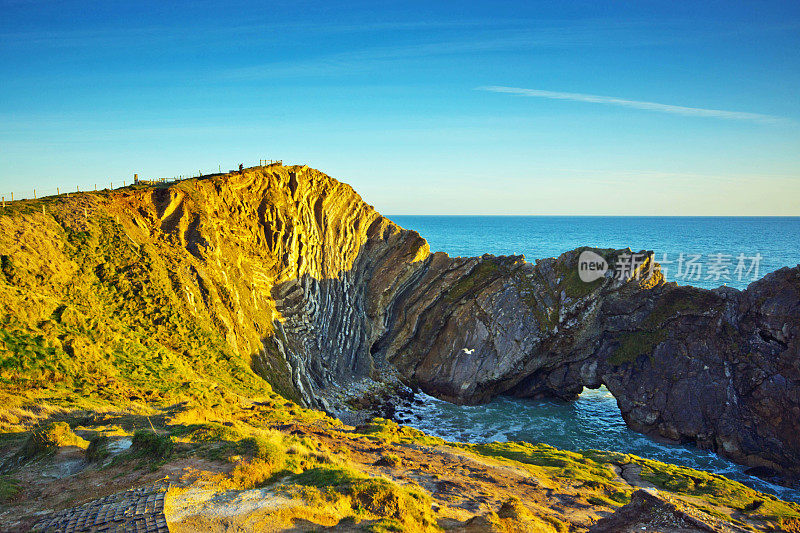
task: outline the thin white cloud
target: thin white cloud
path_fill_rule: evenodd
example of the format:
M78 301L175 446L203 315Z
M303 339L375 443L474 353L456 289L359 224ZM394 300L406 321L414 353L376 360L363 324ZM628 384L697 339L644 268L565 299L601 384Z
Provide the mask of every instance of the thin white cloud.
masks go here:
M644 101L631 100L613 97L576 93L560 92L501 86L486 86L475 88L478 90L518 95L522 96L605 104L688 116L707 117L738 120L746 120L772 123L781 121L781 118L762 114L680 106Z

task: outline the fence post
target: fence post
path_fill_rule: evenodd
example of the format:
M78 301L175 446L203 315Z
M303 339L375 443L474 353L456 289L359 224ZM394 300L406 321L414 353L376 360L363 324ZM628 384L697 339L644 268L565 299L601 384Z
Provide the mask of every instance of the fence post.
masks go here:
M11 200L13 203L14 199L13 196L13 192L11 192Z
M77 193L78 192L80 192L79 187L80 186L76 186Z
M2 205L4 209L5 207L5 198L6 197L2 196Z
M42 214L45 215L46 215L45 209L45 205L43 203L42 208Z
M57 187L57 195L60 195L60 189L61 188Z
M97 185L95 183L94 189L96 193L97 190Z
M33 189L33 193L34 199L38 198L36 196L36 191L37 190Z
M110 182L110 187L112 191L113 189L113 182Z

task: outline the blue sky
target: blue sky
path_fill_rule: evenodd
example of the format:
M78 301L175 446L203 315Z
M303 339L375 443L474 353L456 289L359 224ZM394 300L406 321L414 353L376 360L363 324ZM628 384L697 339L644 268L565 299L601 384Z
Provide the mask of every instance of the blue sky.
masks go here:
M0 192L85 188L139 176L164 177L255 164L263 157L308 164L354 186L367 201L386 214L800 215L800 2L781 2L377 2L155 2L52 2L0 1Z

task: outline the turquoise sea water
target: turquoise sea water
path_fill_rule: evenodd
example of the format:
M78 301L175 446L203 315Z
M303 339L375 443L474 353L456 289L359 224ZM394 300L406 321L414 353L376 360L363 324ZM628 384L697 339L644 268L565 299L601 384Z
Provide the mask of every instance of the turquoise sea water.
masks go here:
M800 218L622 217L553 217L389 216L399 225L417 231L429 241L432 251L444 251L453 256L524 254L527 260L557 256L566 251L582 246L655 251L657 260L664 258L675 262L666 264L666 277L681 284L710 288L725 284L742 289L753 280L754 270L746 271L754 262L758 262L758 277L782 267L800 265ZM480 406L458 406L423 395L424 402L398 412L410 425L450 440L477 442L518 440L547 443L563 449L601 449L618 451L714 472L786 499L800 501L800 491L779 486L744 473L744 468L710 452L691 446L659 443L626 427L613 396L604 388L586 391L574 402L501 398ZM694 263L703 265L699 273L694 269L690 278L675 276L681 253L686 262L690 256L702 256ZM740 277L735 270L742 255L744 266ZM709 270L717 255L723 254L722 260L715 261L719 268ZM728 277L723 276L728 265Z

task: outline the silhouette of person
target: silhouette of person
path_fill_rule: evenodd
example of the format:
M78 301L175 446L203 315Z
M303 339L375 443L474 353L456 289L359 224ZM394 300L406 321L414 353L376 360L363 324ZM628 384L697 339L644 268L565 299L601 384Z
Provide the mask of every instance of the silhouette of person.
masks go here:
M243 169L243 164L240 163L239 166L239 172L242 173Z

